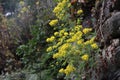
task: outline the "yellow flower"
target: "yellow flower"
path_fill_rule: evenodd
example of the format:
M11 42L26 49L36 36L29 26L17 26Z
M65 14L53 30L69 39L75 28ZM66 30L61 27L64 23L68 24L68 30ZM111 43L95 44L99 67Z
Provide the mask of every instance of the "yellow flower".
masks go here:
M55 26L58 22L58 20L56 18L55 20L51 20L49 24L51 26Z
M53 53L53 59L60 57L61 57L59 53L55 53L54 55Z
M67 2L67 0L63 0L62 3L63 4L65 5Z
M67 39L66 42L68 43L73 42L72 39Z
M74 29L77 31L79 31L81 29L77 26L76 25Z
M60 33L57 32L55 32L54 35L56 36Z
M71 66L73 65L68 65L64 71L65 74L68 75L72 72L76 70L75 67Z
M54 47L53 45L53 49L57 48L56 44Z
M95 39L95 37L90 38L92 39L85 41L87 42L82 43L85 45L93 44Z
M78 40L77 43L79 45L83 43L83 40Z
M82 37L83 33L80 31L79 30L76 34L77 37Z
M90 43L89 39L88 41L87 41L82 44L86 45L89 45Z
M47 37L46 42L49 42L50 40L50 38L48 38Z
M51 36L50 40L51 42L55 40L55 37L53 36Z
M61 51L68 49L71 45L68 43L66 43L62 45L59 49L59 50L63 50Z
M82 25L78 25L79 28L83 28Z
M95 37L93 37L89 40L91 44L94 43Z
M84 28L83 31L84 34L86 34L90 32L91 30L92 32L92 28Z
M55 39L54 35L53 37L52 35L51 37L46 39L46 42L53 42Z
M56 17L60 19L61 21L63 19L65 14L66 14L66 9L65 11L66 6L68 9L71 5L69 1L70 0L62 0L62 2L61 0L55 8L54 8L53 12L55 13Z
M68 34L69 33L65 32L64 35L67 36Z
M58 6L54 8L53 12L56 13L60 12L61 11L61 7Z
M53 59L63 57L67 56L66 55L66 51L64 50L60 50L58 51L60 52L53 54Z
M94 43L90 46L94 49L97 49L98 47L99 46L95 43Z
M66 50L59 50L59 57L65 57L67 52Z
M59 46L63 43L61 42L59 42L55 45L58 46Z
M73 28L77 31L79 31L82 27L82 25L77 25Z
M79 15L83 13L83 10L81 9L77 11L78 16Z
M74 42L75 41L79 38L77 37L79 36L73 35L71 40Z
M52 51L52 47L48 47L47 49L47 53L48 52Z
M64 73L64 69L62 67L59 71L59 73Z
M69 34L70 36L74 35L74 32L70 32Z
M84 61L88 61L89 57L89 55L87 54L84 55L80 58Z
M59 2L57 6L58 7L63 7L65 5L61 2Z
M64 34L65 30L63 28L61 31L60 29L59 36L62 36Z
M71 45L68 43L66 43L62 45L58 48L58 53L53 54L53 58L56 59L54 58L65 57L66 56L67 50Z

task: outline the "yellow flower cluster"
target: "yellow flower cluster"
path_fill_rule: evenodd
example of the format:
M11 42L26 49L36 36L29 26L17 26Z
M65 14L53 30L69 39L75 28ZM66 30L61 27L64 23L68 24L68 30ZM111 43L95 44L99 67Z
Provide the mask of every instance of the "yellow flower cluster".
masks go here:
M74 42L75 42L81 39L83 34L81 31L78 31L74 33L73 31L73 35L70 37L72 38L67 39L66 42L71 42L69 43ZM71 35L72 33L69 34Z
M48 47L46 51L48 52L52 51L52 47Z
M81 65L81 62L85 62L86 61L86 62L92 59L91 56L91 54L87 52L91 52L93 50L97 49L98 47L96 43L95 42L95 37L92 36L94 35L85 35L91 32L92 30L92 28L83 28L81 24L81 22L82 21L78 20L79 23L75 24L77 23L68 19L70 18L63 18L65 17L69 14L67 10L68 10L71 5L69 1L71 0L58 0L59 2L57 6L55 7L53 11L58 19L52 20L51 20L49 24L51 25L49 26L56 26L54 25L58 24L58 20L62 21L61 22L61 25L56 28L56 31L58 28L58 31L56 32L54 32L54 36L50 36L52 37L46 39L47 42L54 42L52 43L53 45L48 47L47 50L47 52L52 51L53 55L52 56L53 59L56 59L62 61L66 61L62 64L68 64L66 68L62 68L58 71L61 73L66 73L64 74L68 75L72 72L76 70L76 69L73 65L74 63L78 63L77 62L76 60L80 60L78 68L79 67L80 69ZM83 9L82 11L81 9L77 11L78 16L79 15L83 13ZM68 13L67 15L65 14ZM83 63L85 64L87 63ZM85 54L86 53L88 54Z
M75 41L79 40L79 38L80 40L82 36L82 32L80 31L76 32L72 37L72 40Z
M61 73L66 73L64 74L68 75L72 72L76 70L76 68L71 65L69 65L65 68L67 69L63 69L63 68L58 71Z
M66 55L67 51L71 45L70 43L67 43L63 44L63 45L59 47L58 52L59 53L53 54L53 58L65 57L64 56Z
M63 18L65 14L65 10L63 10L67 7L70 7L71 5L69 1L70 0L62 0L62 1L58 3L58 5L54 8L53 12L56 14L56 18L57 16L60 20L61 19Z
M96 43L92 43L94 44L91 44L91 47L94 49L98 49L98 45Z
M59 31L59 36L62 37L64 35L65 29L63 29Z
M57 43L56 44L51 47L53 48L48 48L47 51L50 51L57 48L58 46L58 52L53 55L53 59L54 58L64 57L68 51L67 50L69 47L70 49L71 43L72 43L76 42L78 45L82 45L83 41L84 43L84 39L82 39L82 36L83 34L80 30L82 29L82 25L78 25L74 26L73 31L72 30L69 32L67 32L65 28L59 31L60 32L55 32L53 37L52 35L51 37L46 39L47 42L53 42L55 39L56 36L57 38L56 37ZM65 42L63 45L62 43L65 41Z
M54 36L58 36L59 34L59 32L54 32Z
M62 67L59 71L60 73L64 73L64 69Z
M49 24L51 26L55 26L58 22L58 20L56 18L55 20L51 20Z
M91 30L92 32L92 28L84 28L83 31L84 34L86 34L90 32Z
M81 9L77 11L78 16L79 15L83 13L83 10Z
M87 42L82 43L85 45L90 45L94 43L95 37L90 38L92 39L85 41Z
M53 37L52 35L51 37L46 39L46 42L53 42L55 39L54 35Z
M64 36L67 36L68 34L68 32L64 32Z
M80 45L85 41L82 39L81 39L77 41L77 44Z
M59 34L57 33L60 38L57 40L62 41L65 39L66 39L66 42L69 43L79 40L82 36L83 33L79 30L82 28L82 25L76 25L78 26L74 26L74 29L68 32L64 31L67 29L63 29L59 31Z
M80 58L84 61L88 61L89 57L89 55L88 54L85 54Z
M75 31L80 31L81 28L83 28L82 25L76 25L74 28Z

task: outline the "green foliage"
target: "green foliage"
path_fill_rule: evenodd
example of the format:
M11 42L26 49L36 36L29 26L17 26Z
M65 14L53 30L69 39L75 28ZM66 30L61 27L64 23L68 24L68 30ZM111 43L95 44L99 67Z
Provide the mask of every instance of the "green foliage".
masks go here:
M40 23L38 27L38 25L32 26L31 31L31 33L32 39L29 40L27 44L22 45L21 44L17 50L17 54L20 56L22 56L22 60L26 65L27 67L28 65L32 66L32 64L36 62L39 58L42 53L40 52L42 52L41 45L44 44L45 44L45 39L44 41L45 37L45 32L43 28L41 27L43 27L42 22L41 25Z
M25 70L26 68L30 70L31 70L31 72L43 74L41 77L40 75L41 79L39 80L46 80L50 79L50 77L56 76L57 72L57 71L53 73L52 74L50 73L54 70L55 71L56 69L51 66L55 62L51 59L51 55L46 55L46 47L48 46L46 42L46 38L51 35L52 32L53 34L53 28L48 26L50 25L48 24L49 20L49 19L53 17L53 14L51 14L51 10L49 8L47 9L41 6L40 1L34 1L34 3L33 3L30 1L27 6L22 4L24 4L24 2L19 2L23 5L18 14L18 19L21 23L22 21L23 27L22 25L24 32L21 34L25 34L25 30L26 32L28 29L29 33L27 35L29 34L30 36L30 38L26 38L29 40L27 41L23 44L18 47L17 52L16 54L21 57L21 59L24 65L25 65ZM43 5L45 6L48 4ZM30 16L27 15L29 14ZM26 21L27 18L27 23ZM47 76L49 77L46 77Z

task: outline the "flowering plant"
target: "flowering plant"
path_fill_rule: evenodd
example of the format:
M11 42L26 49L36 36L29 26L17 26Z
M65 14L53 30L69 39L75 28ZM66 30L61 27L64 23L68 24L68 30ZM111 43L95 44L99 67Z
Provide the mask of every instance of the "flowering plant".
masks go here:
M95 32L93 32L92 28L83 28L83 26L78 21L82 20L79 18L82 16L80 16L76 18L77 22L75 20L71 20L70 17L71 17L71 13L69 11L73 6L71 4L69 0L59 0L58 3L58 5L54 8L53 12L54 12L57 18L58 19L52 20L49 22L50 26L54 26L54 31L55 29L54 35L53 35L45 40L49 43L51 43L48 45L50 45L47 49L48 54L53 55L52 58L56 60L57 60L58 65L62 67L59 69L59 73L61 74L65 74L66 75L65 79L71 78L75 76L76 79L82 79L83 77L88 78L90 77L86 75L91 72L89 71L94 67L96 63L95 58L95 54L96 54L98 50L98 46L96 42L95 41ZM76 15L82 15L83 13L82 9L78 10Z

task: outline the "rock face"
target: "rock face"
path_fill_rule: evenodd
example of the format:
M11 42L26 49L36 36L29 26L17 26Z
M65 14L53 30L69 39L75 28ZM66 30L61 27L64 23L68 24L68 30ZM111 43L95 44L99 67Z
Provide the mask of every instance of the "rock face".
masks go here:
M96 17L97 21L96 25L98 25L96 29L97 31L98 29L98 33L97 34L99 39L101 39L98 41L101 41L100 44L103 42L101 50L101 52L100 56L101 56L99 69L100 69L99 78L94 80L120 80L120 4L119 2L120 0L100 0L101 2L101 6L99 6L99 14L98 12L99 17L97 15L97 19ZM97 20L98 17L99 19L98 18Z
M118 13L113 14L110 18L106 20L103 26L102 31L105 41L106 40L110 38L113 38L111 39L116 38L120 38L120 12L116 12Z
M112 39L119 38L120 36L120 16L119 18L120 14L119 9L120 6L119 7L118 4L119 4L120 5L120 3L118 3L119 1L120 0L114 0L116 1L110 0L100 0L100 4L99 2L98 4L102 5L98 7L96 11L96 14L97 18L96 16L97 22L96 26L97 25L96 31L97 29L98 31L97 30L98 34L97 34L99 37L101 41L102 39L102 43L104 40L104 43L109 45L110 44L110 40Z

